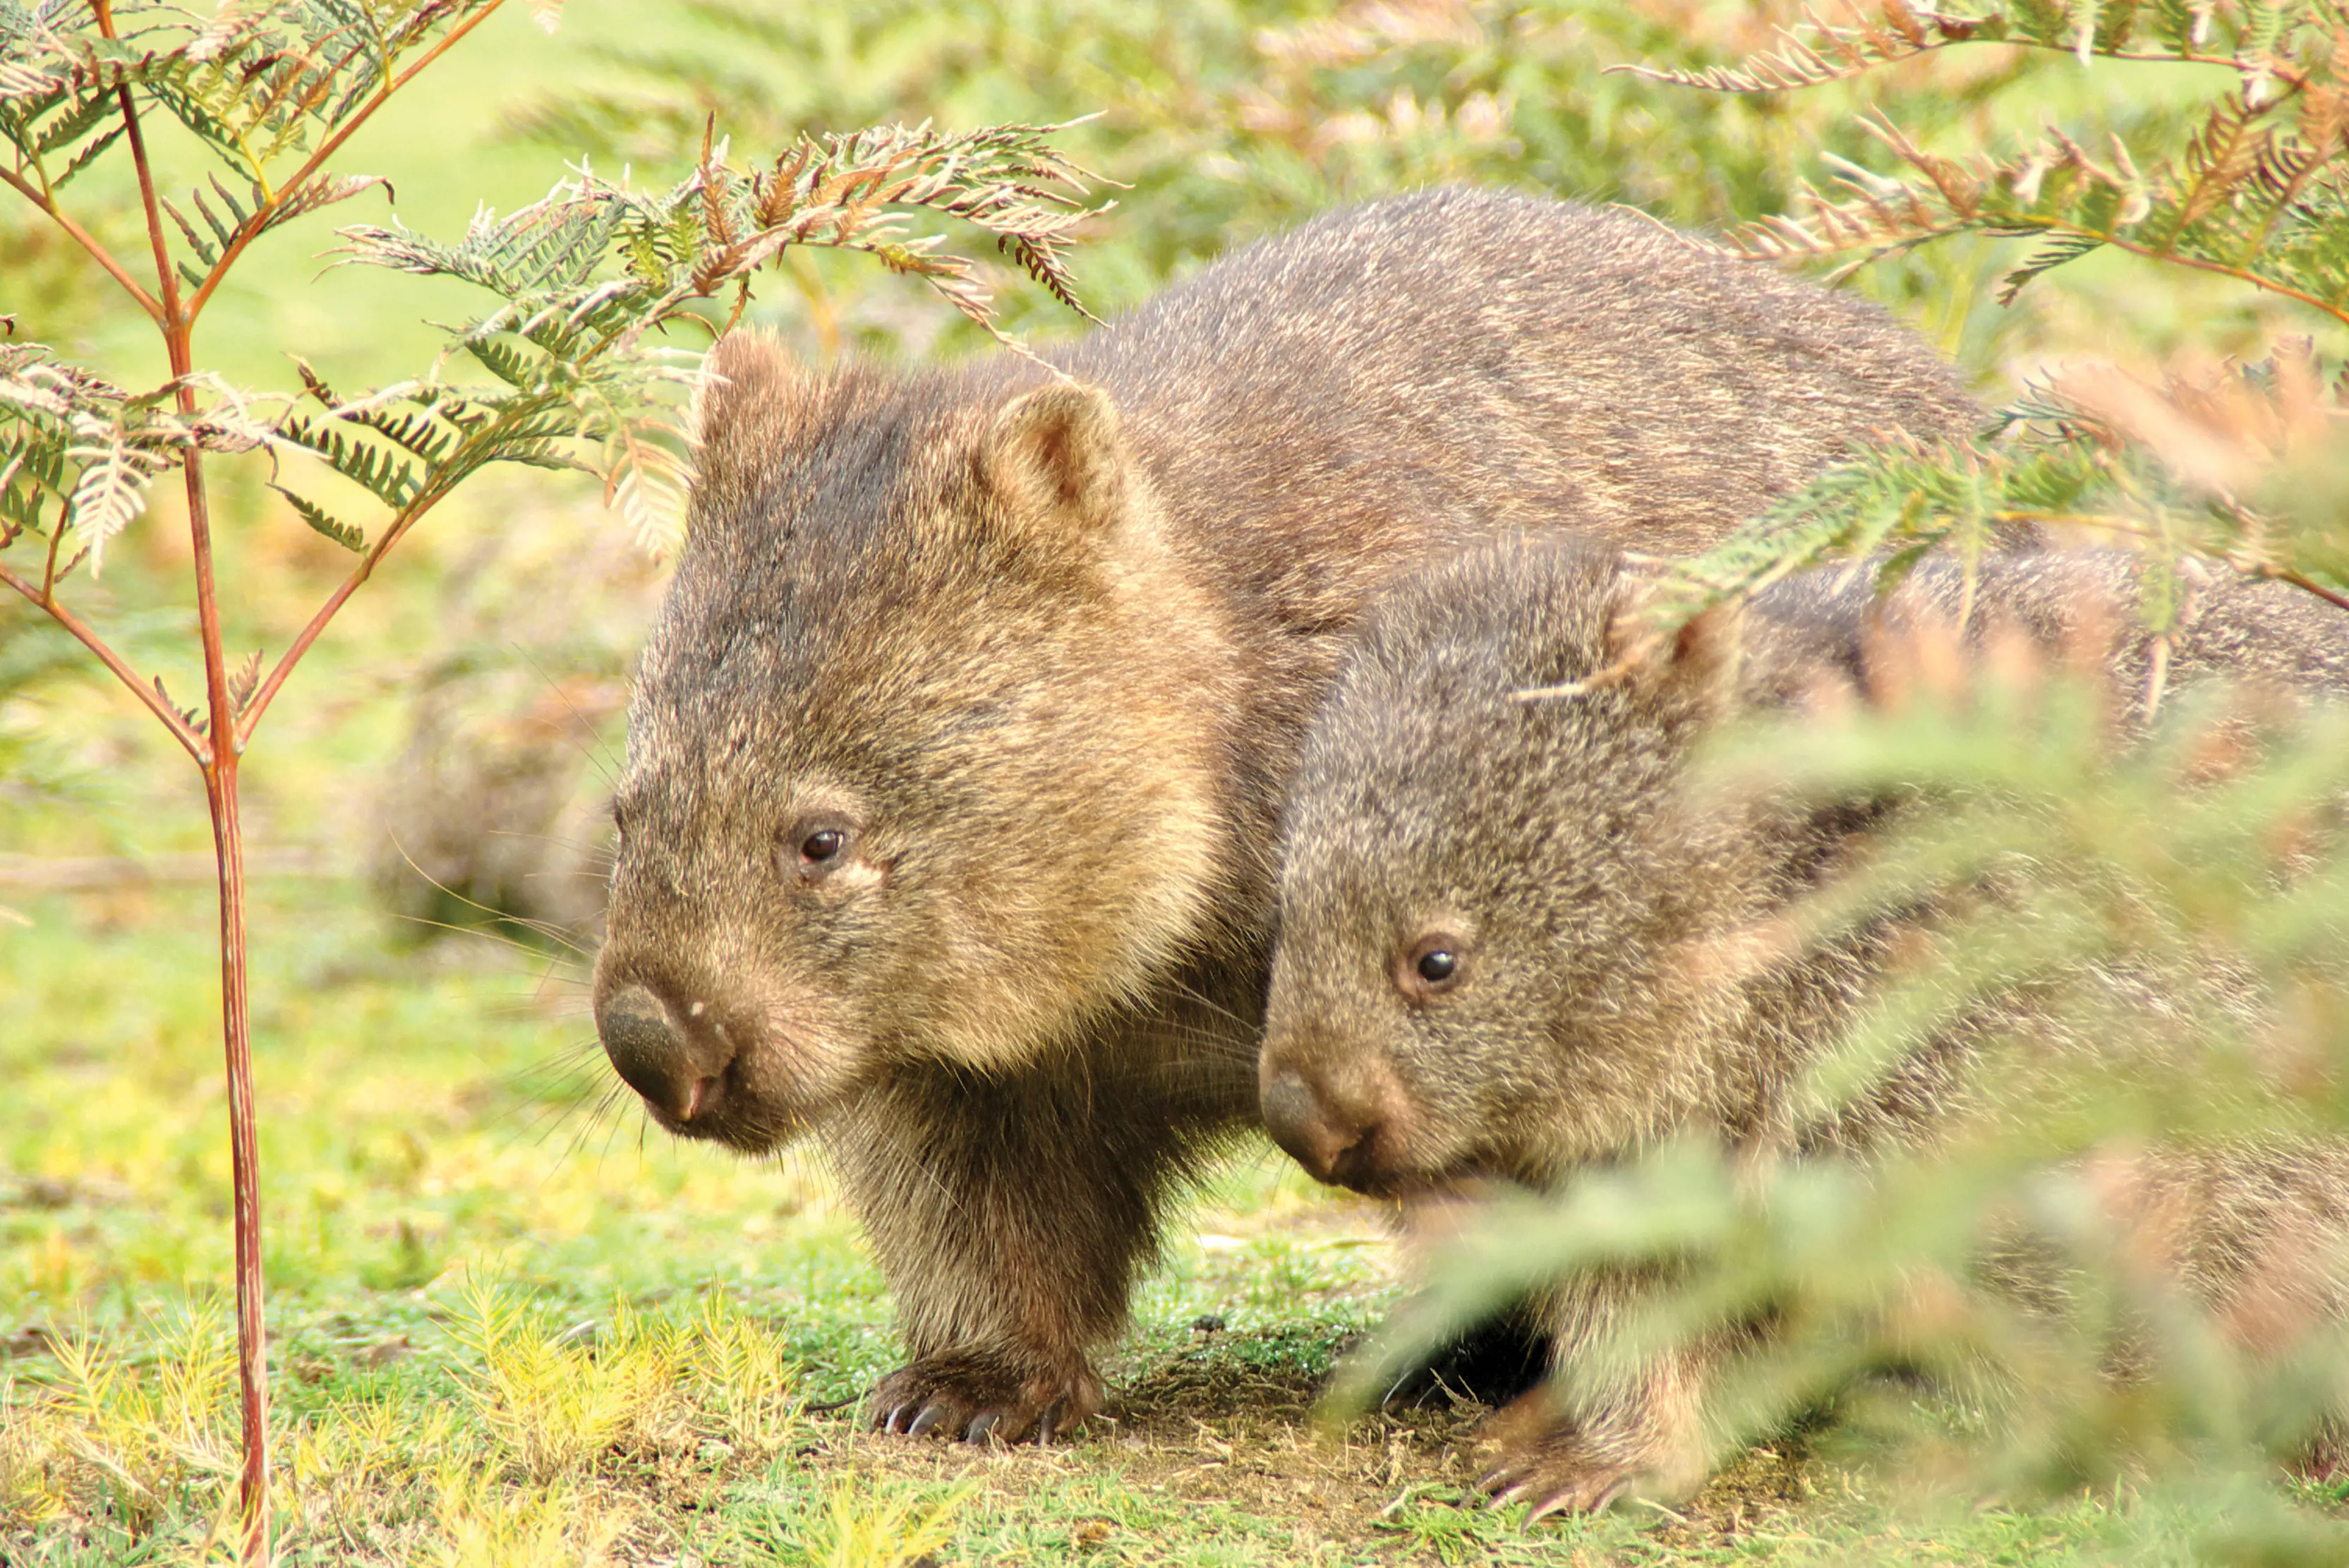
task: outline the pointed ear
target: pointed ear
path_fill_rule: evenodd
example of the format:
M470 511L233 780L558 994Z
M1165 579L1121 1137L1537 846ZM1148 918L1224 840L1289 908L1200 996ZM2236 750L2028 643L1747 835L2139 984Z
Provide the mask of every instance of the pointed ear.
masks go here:
M812 383L780 341L764 332L745 328L727 334L711 348L704 366L706 379L695 394L690 424L697 448L696 480L689 527L730 514L755 497L773 452L791 444L803 421Z
M1023 523L1065 540L1097 537L1123 514L1127 497L1127 459L1114 404L1100 389L1058 382L1019 397L1002 409L983 439L980 452L983 479L1007 511Z

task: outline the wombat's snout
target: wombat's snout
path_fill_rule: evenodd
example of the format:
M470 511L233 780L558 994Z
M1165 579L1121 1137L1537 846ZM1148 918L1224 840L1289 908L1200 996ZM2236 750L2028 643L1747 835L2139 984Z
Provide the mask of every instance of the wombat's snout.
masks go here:
M657 995L645 986L626 983L613 990L596 1010L596 1027L603 1044L618 1075L653 1106L677 1124L688 1124L710 1111L722 1095L725 1075L732 1055L718 1031L684 1027Z
M1260 1088L1260 1106L1266 1127L1277 1143L1319 1180L1371 1191L1381 1185L1407 1117L1401 1085L1386 1071L1367 1071L1336 1075L1268 1068Z

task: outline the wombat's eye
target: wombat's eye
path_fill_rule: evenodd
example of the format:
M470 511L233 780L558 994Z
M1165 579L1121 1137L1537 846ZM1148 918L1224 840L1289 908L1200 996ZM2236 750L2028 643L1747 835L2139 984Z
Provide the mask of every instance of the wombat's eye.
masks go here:
M887 867L869 865L863 845L863 828L854 820L830 811L813 811L781 823L772 852L777 867L783 877L812 890L821 884L837 883L834 891L874 886L885 877Z
M1453 933L1438 931L1423 934L1402 950L1396 964L1395 981L1408 1001L1423 1004L1457 987L1465 968L1466 942Z

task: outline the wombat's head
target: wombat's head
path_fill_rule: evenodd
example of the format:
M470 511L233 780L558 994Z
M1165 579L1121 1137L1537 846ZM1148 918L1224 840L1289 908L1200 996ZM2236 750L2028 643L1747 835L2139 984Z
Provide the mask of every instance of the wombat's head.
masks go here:
M1659 648L1636 649L1636 594L1611 551L1565 540L1495 546L1454 561L1395 593L1369 619L1308 740L1285 817L1280 923L1259 1085L1272 1136L1318 1177L1375 1192L1410 1193L1475 1175L1540 1183L1574 1158L1616 1148L1667 1124L1695 1085L1672 1036L1702 992L1681 984L1679 955L1733 845L1692 822L1656 831L1676 811L1679 773L1698 731L1731 699L1735 625L1712 613Z
M672 592L642 658L616 815L621 833L593 1001L606 1053L666 1127L751 1149L771 1147L896 1061L926 1056L984 1072L1013 1063L1139 989L1174 948L1195 936L1212 875L1215 759L1190 712L1205 682L1203 612L1154 556L1146 488L1127 461L1114 410L1102 393L1061 381L1022 392L979 378L905 382L865 369L822 379L798 372L772 345L737 336L712 358L722 381L701 410L702 469Z

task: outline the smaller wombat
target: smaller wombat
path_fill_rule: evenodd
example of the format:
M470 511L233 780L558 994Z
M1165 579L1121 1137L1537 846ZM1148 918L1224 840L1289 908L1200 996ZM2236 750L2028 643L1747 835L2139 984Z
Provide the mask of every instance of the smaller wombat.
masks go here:
M2123 731L2141 730L2162 692L2214 675L2271 681L2295 693L2349 694L2349 617L2292 587L2188 564L2182 619L2164 646L2137 614L2143 558L2115 551L1992 558L1983 564L1971 616L1958 567L1930 560L1879 601L1873 571L1815 571L1700 617L1659 647L1640 647L1640 584L1609 547L1556 539L1485 547L1430 572L1389 597L1369 620L1308 739L1285 815L1280 924L1259 1082L1267 1127L1317 1178L1406 1199L1489 1179L1538 1188L1680 1135L1711 1134L1743 1160L1925 1145L1978 1099L1964 1067L1975 1042L2023 1026L2036 1053L2064 1031L2014 997L1919 1038L1882 1078L1829 1114L1805 1112L1795 1092L1808 1065L1835 1045L1895 964L1904 927L1891 916L1793 951L1752 940L1914 802L1895 790L1873 799L1697 798L1683 788L1692 751L1726 720L1876 683L1940 627L1944 652L2017 634L2043 654L2103 671ZM1692 1490L1707 1471L1700 1400L1716 1345L1622 1376L1536 1390L1495 1418L1501 1459L1486 1488L1546 1511L1599 1509L1622 1493ZM2276 1282L2242 1283L2286 1231L2342 1235L2349 1160L2320 1151L2211 1174L2189 1161L2141 1173L2136 1187L2199 1205L2172 1255L2191 1286L2222 1307ZM1560 1285L1542 1303L1557 1366L1604 1338L1643 1282L1601 1272ZM2302 1318L2340 1310L2340 1282L2295 1277Z

